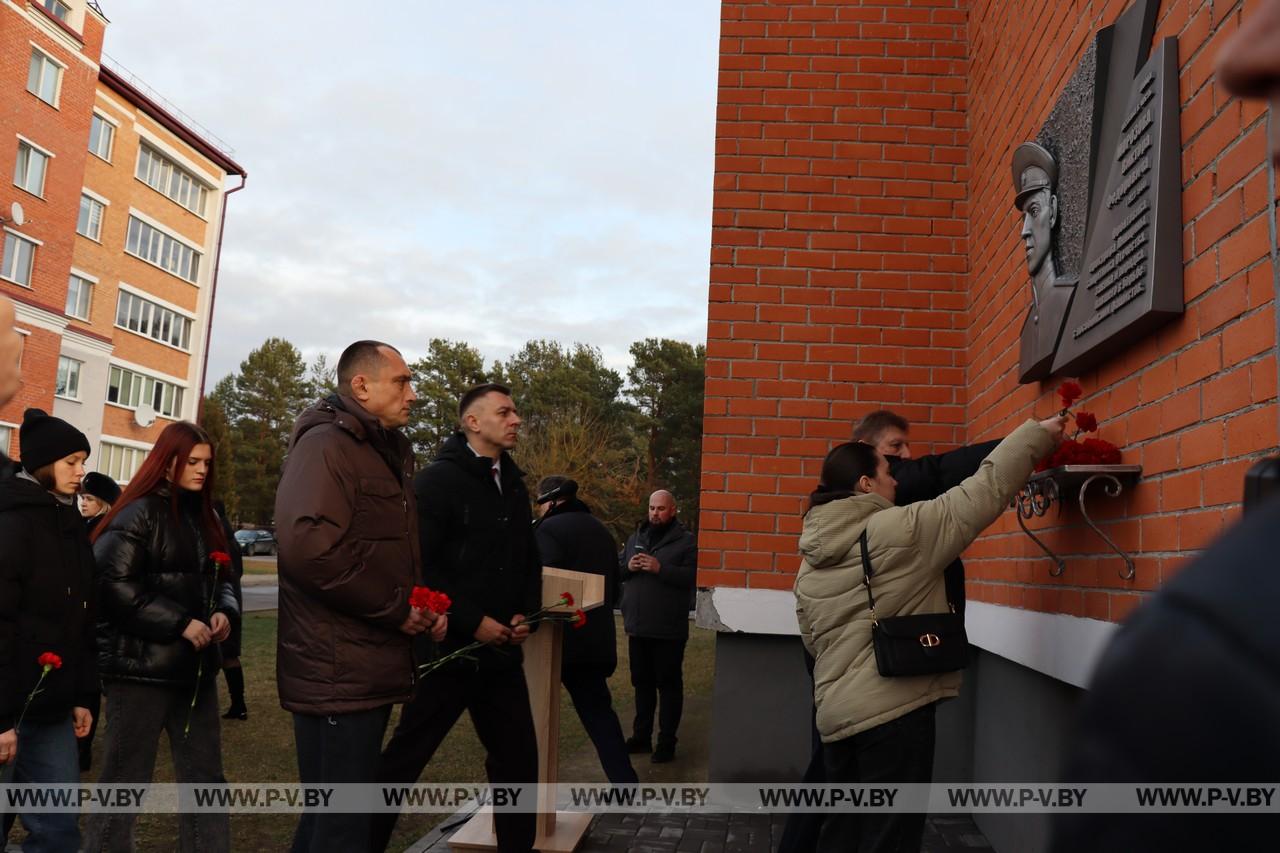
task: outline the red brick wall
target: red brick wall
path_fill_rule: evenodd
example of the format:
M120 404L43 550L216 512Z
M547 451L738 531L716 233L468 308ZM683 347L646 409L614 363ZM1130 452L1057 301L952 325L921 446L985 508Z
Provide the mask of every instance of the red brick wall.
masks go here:
M1008 177L1012 148L1035 135L1097 29L1114 21L1128 3L979 0L723 3L702 503L700 585L786 589L793 582L800 511L826 449L849 436L852 421L874 408L890 407L910 418L916 452L1002 435L1024 418L1052 412L1056 383L1017 385L1017 339L1027 300L1026 271ZM1084 526L1077 509L1031 522L1069 563L1058 580L1008 512L966 555L971 599L1117 620L1238 514L1242 474L1250 463L1277 445L1275 322L1263 108L1229 99L1211 79L1215 51L1238 25L1241 3L1183 0L1161 4L1156 37L1178 36L1181 77L1186 315L1080 380L1106 437L1124 449L1124 462L1143 464L1143 481L1119 500L1094 499L1108 534L1137 556L1137 578L1122 582L1119 562Z

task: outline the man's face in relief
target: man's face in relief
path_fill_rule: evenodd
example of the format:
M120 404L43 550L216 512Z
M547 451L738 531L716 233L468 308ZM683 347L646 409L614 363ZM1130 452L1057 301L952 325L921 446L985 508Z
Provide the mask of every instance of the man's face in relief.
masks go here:
M1047 187L1029 196L1022 205L1024 220L1021 236L1024 240L1029 274L1033 276L1037 275L1048 258L1052 243L1052 231L1056 221L1056 199ZM1047 181L1048 177L1039 167L1031 166L1026 170L1037 178Z

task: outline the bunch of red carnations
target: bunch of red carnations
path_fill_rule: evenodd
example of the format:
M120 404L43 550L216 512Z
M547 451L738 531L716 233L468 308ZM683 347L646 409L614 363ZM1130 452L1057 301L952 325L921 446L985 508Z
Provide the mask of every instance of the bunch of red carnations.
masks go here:
M542 608L525 619L522 624L531 626L540 622L553 621L566 623L575 629L581 629L586 623L586 616L583 610L579 609L570 614L552 612L553 608L574 605L574 596L566 591L552 604ZM424 586L417 586L411 591L410 600L411 606L417 609L428 609L437 614L446 614L452 602L448 595L442 592L432 590ZM474 653L488 644L479 641L475 641L450 653L419 665L417 669L419 676L424 676L455 660L461 659L476 660Z
M1088 411L1071 412L1071 406L1084 395L1081 386L1076 382L1068 380L1059 387L1058 393L1063 405L1061 415L1070 415L1076 423L1076 434L1064 440L1054 452L1037 466L1037 472L1068 465L1100 465L1119 464L1121 460L1120 450L1110 442L1097 437L1080 438L1082 433L1096 433L1098 429L1097 417Z

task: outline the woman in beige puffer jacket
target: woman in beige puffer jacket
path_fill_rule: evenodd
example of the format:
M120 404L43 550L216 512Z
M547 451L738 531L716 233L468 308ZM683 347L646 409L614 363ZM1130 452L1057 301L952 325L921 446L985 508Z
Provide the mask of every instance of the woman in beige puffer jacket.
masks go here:
M947 605L942 571L998 517L1041 460L1060 442L1065 419L1056 417L1041 422L1027 421L999 444L971 477L934 500L894 507L894 482L885 459L868 445L854 442L838 445L824 460L821 483L811 497L799 543L804 560L795 583L798 621L804 643L816 660L814 674L817 719L829 782L929 782L932 774L935 702L959 694L960 672L908 677L881 677L877 671L871 640L872 615L869 610L858 538L867 530L877 612L881 618L946 611ZM886 812L833 814L824 821L819 851L919 851L925 816Z

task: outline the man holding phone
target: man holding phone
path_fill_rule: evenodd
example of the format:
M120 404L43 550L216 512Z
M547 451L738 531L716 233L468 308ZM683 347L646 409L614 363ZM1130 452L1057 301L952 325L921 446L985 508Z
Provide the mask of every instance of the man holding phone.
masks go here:
M627 742L630 753L652 753L651 762L662 763L674 760L677 730L682 712L683 689L682 670L692 598L696 582L697 540L678 521L676 502L670 491L658 490L649 497L648 518L628 540L619 558L620 578L623 584L621 607L629 643L631 682L636 693L633 735ZM656 710L659 729L656 749L651 745Z

